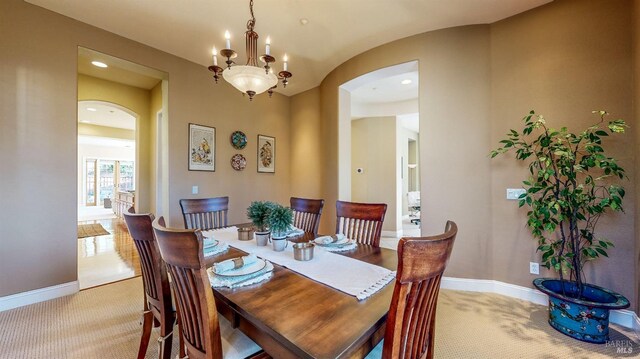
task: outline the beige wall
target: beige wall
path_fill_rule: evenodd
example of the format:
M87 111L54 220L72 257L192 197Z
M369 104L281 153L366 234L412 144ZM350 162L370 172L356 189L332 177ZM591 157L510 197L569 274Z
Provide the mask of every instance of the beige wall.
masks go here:
M590 122L589 110L605 107L617 117L633 120L633 74L640 66L631 62L631 2L622 0L558 1L492 25L468 26L425 33L385 44L352 58L332 71L317 88L291 98L258 96L251 104L227 84L214 85L203 67L20 1L0 1L0 92L2 99L0 122L0 163L3 169L0 196L8 205L0 209L0 296L76 280L76 89L76 58L79 45L167 72L171 81L167 87L169 134L168 147L170 225L182 225L177 199L191 197L191 185L200 185L200 196L230 195L231 201L230 221L244 220L244 209L251 199L270 199L286 203L290 194L322 198L327 201L320 231L333 230L338 189L338 86L365 73L396 64L418 59L420 75L420 164L423 225L423 235L441 232L446 219L455 220L461 228L447 272L448 276L498 280L529 287L528 261L538 258L524 224L524 212L504 200L505 188L518 185L526 171L507 158L490 161L486 155L508 128L517 126L522 115L532 108L544 113L551 122L579 128ZM637 201L634 189L637 156L627 148L638 148L639 136L638 131L611 146L631 176L624 215L610 216L599 228L617 243L610 260L597 263L598 274L588 273L590 281L622 292L637 306L638 252L640 237L634 227ZM188 122L217 127L216 173L187 172ZM276 174L257 174L255 168L255 141L258 133L276 136ZM246 132L250 140L247 149L235 152L229 144L228 135L238 129ZM232 170L228 161L233 153L242 152L250 162L242 174ZM49 174L47 186L42 186L42 174ZM21 281L10 279L20 272Z
M152 152L151 143L152 135L151 130L150 101L151 95L149 90L143 89L85 75L78 74L78 101L91 100L105 101L119 105L135 113L136 119L136 129L135 133L136 147L136 181L135 185L136 193L136 209L140 212L148 212L151 208L151 198L153 194L151 183L151 164Z
M291 97L291 166L292 170L291 183L291 196L307 198L322 198L323 194L322 188L323 158L326 146L321 136L323 123L320 114L320 90L315 88ZM325 202L325 207L335 207L335 203Z
M396 161L398 154L396 149L397 123L395 115L390 117L379 117L359 119L351 121L351 200L355 202L374 203L387 203L387 209L382 231L398 231L396 218L397 210L397 188L399 177L396 169L397 165ZM363 173L357 173L356 168L363 168Z
M363 74L385 67L414 60L419 60L420 82L420 158L423 234L441 233L447 219L454 219L460 227L460 232L447 274L454 277L491 278L489 246L491 212L485 207L490 200L490 182L489 161L486 155L489 148L489 105L490 101L489 42L489 26L469 26L422 34L396 41L368 51L344 63L329 74L321 84L321 116L323 120L322 137L325 144L323 156L323 193L327 206L323 215L321 231L333 230L335 218L335 203L338 191L338 112L338 86ZM473 185L469 184L468 172L473 174Z
M630 1L559 1L492 25L491 30L492 77L491 146L495 148L509 128L521 128L521 119L531 108L545 115L548 125L556 128L566 126L571 130L580 131L597 121L590 110L607 109L613 118L625 118L634 126L632 107L631 38L631 14ZM528 261L539 261L540 255L535 252L536 245L525 226L526 208L518 209L516 201L505 201L505 188L519 187L527 175L526 167L514 160L511 155L491 161L492 183L491 187L493 278L497 280L527 286L535 276L528 273ZM628 189L625 204L626 213L606 216L599 221L598 233L616 243L616 247L610 251L610 258L588 265L586 273L589 282L610 288L623 294L636 303L633 274L636 264L634 234L635 199L633 184L635 180L633 145L635 140L631 134L606 141L612 155L620 160L620 165L626 168L631 181L625 184Z
M76 195L77 79L77 47L82 46L168 73L170 81L167 89L169 133L168 145L169 199L170 225L182 226L178 199L191 196L191 185L200 185L200 197L215 195L229 195L231 199L230 222L247 220L243 212L251 199L270 199L287 203L290 189L289 99L276 93L272 99L262 95L250 102L230 86L223 83L215 85L204 67L18 0L0 1L0 91L2 104L0 108L0 162L2 168L2 183L0 197L8 204L0 209L0 296L76 281L77 276ZM215 173L187 171L188 122L217 127L217 167ZM258 133L276 136L276 174L257 174L255 140ZM236 151L231 148L229 137L232 130L244 130L250 141L246 150ZM236 152L243 153L249 161L245 172L233 172L229 163L231 155ZM41 182L44 175L48 180L46 186ZM16 274L20 274L21 280L14 280Z
M322 190L328 206L323 216L321 231L331 231L336 213L332 205L338 198L338 151L339 85L364 74L388 66L413 60L419 60L420 82L420 168L423 235L441 232L446 219L458 222L460 230L446 276L492 279L529 287L534 276L528 273L528 262L539 258L525 225L525 210L517 208L515 202L505 200L505 188L519 186L526 175L525 168L506 157L490 161L487 154L509 128L518 126L523 115L532 108L545 113L553 124L579 129L592 121L590 111L595 108L606 108L616 117L632 119L631 26L630 1L558 1L494 24L453 28L418 35L392 42L358 55L334 69L320 85L323 153L318 159L323 162ZM600 232L617 243L609 258L588 269L589 281L614 289L627 296L636 305L637 291L633 273L637 273L637 243L633 219L636 215L634 153L624 149L637 143L632 135L612 144L612 152L628 170L631 181L627 187L626 214L614 215L601 220Z
M251 102L225 84L220 84L215 89L207 76L199 77L200 71L194 66L193 73L185 74L191 81L175 85L175 77L171 77L170 84L169 157L170 167L169 176L170 190L169 203L171 215L171 226L183 226L183 221L178 202L182 198L212 197L228 195L230 199L229 219L231 223L247 223L246 210L252 200L273 200L285 205L289 204L290 188L290 152L289 131L290 106L288 97L274 94L273 99L266 96L258 96ZM188 141L188 122L216 127L216 172L187 171ZM268 135L276 138L275 151L275 173L257 173L257 138L258 134ZM184 121L175 121L175 115L171 115L176 108L173 100L178 94L193 91L189 115L183 117ZM242 130L248 137L248 145L242 150L235 150L230 143L230 134L236 130ZM229 161L235 153L242 153L247 158L247 168L243 171L234 171ZM226 91L222 86L229 87L230 92L223 101L217 97L221 94L211 90ZM199 186L199 195L192 195L191 191L193 185ZM177 94L172 93L172 87Z

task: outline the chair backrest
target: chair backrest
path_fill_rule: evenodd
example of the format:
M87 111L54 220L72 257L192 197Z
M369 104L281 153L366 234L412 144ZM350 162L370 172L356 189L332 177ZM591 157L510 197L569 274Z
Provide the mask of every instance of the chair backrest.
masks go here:
M185 228L190 229L199 229L206 230L227 227L227 218L229 197L221 197L197 199L182 199L179 201L182 210Z
M203 253L202 235L200 230L182 230L166 228L163 216L153 221L153 227L162 257L172 278L171 285L175 294L182 327L182 333L190 359L207 358L222 359L222 347L220 331L216 307L210 283L206 271Z
M166 268L161 256L153 231L152 224L154 217L151 213L136 214L132 206L129 210L124 212L123 215L129 231L139 255L143 280L144 289L146 296L146 302L155 313L156 316L173 315L173 312L170 287Z
M290 200L290 205L294 212L294 226L316 236L320 221L322 211L324 204L324 200L320 199L311 199L291 197Z
M441 278L450 257L457 231L457 225L451 221L447 221L444 234L428 237L402 238L398 245L398 267L395 286L388 316L382 358L433 358L434 346L434 333L436 308Z
M336 201L336 212L337 216L336 225L336 234L341 233L347 237L361 243L379 247L382 227L387 207L387 204L365 203L360 203L340 201Z

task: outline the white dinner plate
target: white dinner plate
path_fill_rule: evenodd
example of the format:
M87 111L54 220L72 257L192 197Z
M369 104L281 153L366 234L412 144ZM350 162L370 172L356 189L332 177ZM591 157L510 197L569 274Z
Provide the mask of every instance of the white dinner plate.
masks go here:
M320 246L342 246L350 244L351 240L348 238L346 236L338 240L334 234L330 237L332 238L332 242L326 243L321 240L317 240L320 238L315 238L314 243Z
M230 270L220 273L214 271L215 274L222 277L235 277L247 275L255 273L265 268L267 262L262 259L258 258L256 262L249 264L237 269Z

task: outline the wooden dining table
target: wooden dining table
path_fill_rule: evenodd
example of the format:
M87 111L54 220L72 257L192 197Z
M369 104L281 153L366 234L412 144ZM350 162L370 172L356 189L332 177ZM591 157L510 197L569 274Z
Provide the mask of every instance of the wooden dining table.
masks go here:
M394 281L366 299L360 301L355 297L321 283L317 282L287 268L274 264L273 276L264 282L232 289L226 288L213 288L218 312L259 345L273 358L363 358L384 336L386 319L392 296ZM393 270L397 269L397 251L360 244L356 249L337 253L349 257ZM245 255L244 251L231 247L228 251L208 258L208 265L227 259ZM292 239L296 242L313 240L313 236L307 235Z

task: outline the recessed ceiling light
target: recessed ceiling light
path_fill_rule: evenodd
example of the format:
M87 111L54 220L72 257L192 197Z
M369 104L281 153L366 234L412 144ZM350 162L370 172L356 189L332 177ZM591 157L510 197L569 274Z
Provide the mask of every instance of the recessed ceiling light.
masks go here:
M97 110L97 109L90 107L89 108L88 106L87 111L96 112Z
M406 85L411 84L412 82L412 80L408 79L404 79L406 80L402 80L401 83L401 84Z
M92 61L91 63L95 66L102 68L107 68L108 66L108 65L102 62L98 61Z
M306 18L301 18L300 21L301 25L303 25L303 26L308 24L309 20Z

